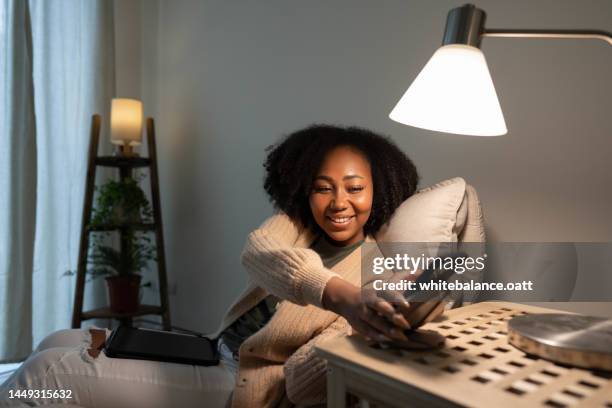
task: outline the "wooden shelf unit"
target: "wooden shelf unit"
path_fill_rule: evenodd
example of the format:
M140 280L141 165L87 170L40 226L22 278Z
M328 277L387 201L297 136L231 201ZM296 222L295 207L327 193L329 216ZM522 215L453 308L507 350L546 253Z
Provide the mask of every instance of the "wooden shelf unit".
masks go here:
M132 317L152 314L161 315L164 329L169 331L171 327L168 296L164 240L160 201L154 122L152 118L147 118L146 129L149 157L97 156L98 150L101 121L100 115L95 114L92 118L88 163L82 222L76 285L72 323L72 328L79 328L84 320L99 318L111 318L118 319L124 325L132 325ZM138 310L132 313L118 313L111 311L109 307L104 307L88 311L83 311L83 304L90 232L115 231L119 232L122 242L128 230L148 231L155 232L160 305L140 305ZM112 225L90 225L91 219L95 186L96 170L97 166L118 168L121 180L131 177L133 168L148 167L150 171L151 193L153 216L153 222L147 223Z

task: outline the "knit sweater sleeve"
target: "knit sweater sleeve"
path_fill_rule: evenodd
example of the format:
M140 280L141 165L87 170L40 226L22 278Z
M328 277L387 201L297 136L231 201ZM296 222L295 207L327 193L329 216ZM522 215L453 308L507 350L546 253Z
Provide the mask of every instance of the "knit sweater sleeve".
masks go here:
M348 322L342 317L338 317L334 322L320 333L298 349L284 364L285 384L287 395L290 401L297 405L306 405L321 404L325 402L326 398L326 376L327 364L325 360L317 356L315 350L315 346L331 339L351 334L351 328Z
M323 291L329 279L339 275L324 267L320 256L312 249L297 247L296 243L300 235L300 229L286 214L280 213L269 218L257 229L249 234L241 256L241 261L243 265L257 284L276 296L300 305L310 304L321 307Z

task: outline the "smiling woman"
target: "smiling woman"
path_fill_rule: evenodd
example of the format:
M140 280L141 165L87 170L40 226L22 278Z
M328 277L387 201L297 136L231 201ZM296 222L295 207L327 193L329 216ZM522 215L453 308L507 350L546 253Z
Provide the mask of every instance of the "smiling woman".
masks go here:
M295 404L313 404L325 401L325 363L314 353L315 345L331 338L349 334L354 330L377 340L407 340L403 330L410 328L409 316L413 309L401 296L391 299L383 299L374 294L361 298L361 244L365 241L375 241L373 237L390 219L397 207L417 190L418 174L412 161L388 138L362 128L316 125L294 132L270 148L264 165L266 172L264 187L271 201L280 212L250 234L242 255L242 263L251 275L254 287L247 290L226 315L220 340L222 348L227 345L230 352L223 358L236 360L238 384L233 394L234 403L256 402L265 406L284 396ZM278 363L282 363L283 371L278 371Z

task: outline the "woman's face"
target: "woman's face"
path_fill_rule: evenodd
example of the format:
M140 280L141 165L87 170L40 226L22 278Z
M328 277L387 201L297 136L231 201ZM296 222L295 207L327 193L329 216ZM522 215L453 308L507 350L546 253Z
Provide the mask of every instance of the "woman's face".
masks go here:
M309 199L311 211L316 222L332 241L341 247L358 242L364 238L363 228L371 213L373 197L373 184L370 165L365 156L356 150L345 146L340 146L329 152L325 158L315 178Z

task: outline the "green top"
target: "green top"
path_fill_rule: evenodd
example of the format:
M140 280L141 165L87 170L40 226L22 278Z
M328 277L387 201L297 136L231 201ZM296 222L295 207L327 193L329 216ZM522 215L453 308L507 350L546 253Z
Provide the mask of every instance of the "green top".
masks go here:
M238 319L222 332L221 336L223 341L236 357L237 356L240 345L249 337L264 327L274 314L281 299L273 295L269 295L261 301ZM326 236L320 235L312 244L310 248L319 254L325 267L329 269L341 261L364 242L362 240L354 244L343 247L336 246L329 242Z

